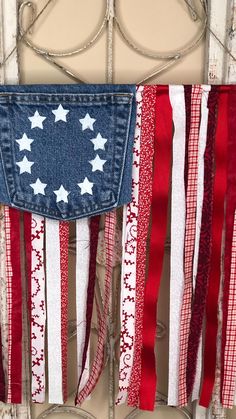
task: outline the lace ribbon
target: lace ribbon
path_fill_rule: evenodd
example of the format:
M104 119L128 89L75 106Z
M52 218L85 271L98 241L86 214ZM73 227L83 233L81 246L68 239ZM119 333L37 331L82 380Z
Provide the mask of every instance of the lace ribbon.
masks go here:
M139 194L140 139L141 134L142 104L143 86L139 86L136 93L137 113L133 152L132 185L132 201L126 206L124 206L123 215L123 245L121 281L121 322L120 345L119 384L119 392L117 398L117 404L121 404L126 401L133 361L134 344L135 334L135 309L136 287L136 266L137 244L137 230L138 216Z

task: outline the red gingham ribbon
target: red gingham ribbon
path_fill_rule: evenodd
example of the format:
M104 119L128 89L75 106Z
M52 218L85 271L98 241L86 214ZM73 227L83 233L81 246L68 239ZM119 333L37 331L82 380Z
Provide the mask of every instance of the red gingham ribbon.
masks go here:
M106 258L106 266L104 294L104 300L103 315L101 320L99 323L99 331L98 340L95 358L92 366L90 375L86 384L79 394L76 395L76 399L75 401L76 405L80 405L90 394L93 390L100 376L102 370L103 362L104 347L106 339L107 331L107 319L108 315L111 291L112 283L113 263L113 259L115 240L116 214L117 212L113 211L105 215L105 236Z
M60 250L60 257L61 279L61 337L62 359L62 379L63 397L64 403L67 399L67 354L68 336L67 332L68 318L68 254L69 232L69 222L60 222L59 228Z
M149 267L145 289L143 331L142 364L140 390L140 403L139 407L144 410L154 410L157 377L156 376L155 355L156 318L157 305L162 269L167 226L168 202L169 186L171 167L172 141L172 110L169 98L169 87L157 86L155 143L153 184L152 197L152 222L150 244Z
M21 276L20 253L20 211L11 208L5 207L5 219L6 241L6 264L7 286L7 293L8 315L9 327L8 331L9 335L8 340L8 380L7 403L21 403L22 393L22 295Z
M212 250L210 271L207 296L206 313L206 326L204 356L204 369L202 387L200 399L200 404L208 408L211 398L215 379L216 357L216 343L218 324L218 320L217 316L219 291L221 274L221 255L222 237L224 218L224 201L226 192L227 176L226 168L227 164L228 127L227 121L228 119L228 91L224 89L219 95L218 114L219 116L217 121L215 147L215 174L213 194L212 238Z
M201 106L202 88L200 85L192 86L191 103L191 116L190 131L188 143L188 166L187 185L186 208L186 222L185 239L184 262L184 272L185 276L184 291L181 312L180 341L179 379L179 405L183 406L187 404L186 372L187 362L188 339L189 335L191 313L192 293L192 275L196 222L197 186L198 164L198 150L199 134L201 111Z
M139 214L137 228L137 235L136 284L135 328L134 357L128 392L128 405L133 406L138 406L139 398L139 391L141 376L141 356L142 342L143 320L144 291L145 285L146 261L146 248L150 215L152 191L152 168L154 148L155 116L156 90L156 86L145 86L143 94L141 137L140 168L139 199Z
M231 265L230 281L229 286L228 308L228 312L226 330L226 339L224 355L224 375L223 379L222 400L223 407L228 408L232 408L234 404L234 399L236 384L236 210L234 216L233 237L232 242Z

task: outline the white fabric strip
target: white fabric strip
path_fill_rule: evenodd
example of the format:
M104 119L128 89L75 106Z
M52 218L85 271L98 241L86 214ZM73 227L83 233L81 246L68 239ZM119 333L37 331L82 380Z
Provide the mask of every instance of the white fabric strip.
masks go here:
M34 338L31 341L31 357L32 379L32 402L43 403L45 400L45 325L46 317L45 294L45 281L44 258L44 218L36 214L32 215L31 234L31 308L31 334Z
M119 390L116 403L121 404L125 402L127 397L127 393L133 362L134 341L135 331L135 312L136 280L136 263L137 241L138 198L139 194L139 172L140 150L141 125L142 105L142 100L143 86L139 86L136 93L137 111L135 136L134 140L133 157L132 182L132 202L124 207L123 216L123 246L121 282L121 324L120 347L119 385Z
M201 121L199 135L199 146L198 169L198 175L197 198L196 223L195 244L193 266L193 292L194 294L196 283L196 279L198 264L199 247L201 226L202 214L203 199L204 193L204 156L206 145L207 137L208 117L209 111L207 106L208 102L208 98L211 87L209 86L202 86L203 90L201 108ZM192 401L197 400L199 396L201 382L202 368L202 335L199 344L197 361L196 372L193 390L192 395Z
M60 249L59 226L59 221L48 219L46 219L46 277L47 299L47 326L48 348L48 383L49 403L56 404L63 404L62 373L62 363L61 340L61 284L60 261Z
M87 218L76 221L76 311L77 341L77 376L79 380L81 372L86 330L86 318L87 296L87 292L89 277L90 246L90 238L89 219ZM87 382L89 375L89 367L90 359L89 355L90 351L88 346L85 368L81 380L79 390L83 388Z
M185 188L184 177L185 159L186 125L184 86L169 86L169 94L173 112L174 133L173 142L172 184L171 207L171 244L170 267L170 302L169 325L169 368L168 391L168 405L178 406L178 389L179 367L179 348L181 304L184 286L184 249L185 227Z

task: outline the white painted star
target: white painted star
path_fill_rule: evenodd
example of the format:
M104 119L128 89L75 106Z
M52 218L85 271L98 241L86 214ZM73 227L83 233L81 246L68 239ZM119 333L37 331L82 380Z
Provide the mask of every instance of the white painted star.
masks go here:
M83 131L87 129L89 129L93 131L93 124L95 123L96 119L89 117L91 116L87 113L85 117L81 119L79 119L79 120L82 125L82 129Z
M67 122L67 118L66 116L69 112L69 110L62 108L64 107L60 104L57 109L53 110L52 111L52 112L55 116L55 122L62 121Z
M33 189L34 191L34 195L39 194L45 195L45 189L47 185L47 184L41 182L39 178L38 178L35 183L30 184L30 185Z
M99 149L104 150L105 148L105 144L107 141L107 139L103 138L99 132L96 138L92 138L90 141L92 142L94 146L94 150L98 150Z
M25 173L30 173L31 175L31 166L35 163L30 161L29 161L25 155L23 159L23 160L19 162L17 162L15 163L19 166L20 170L20 174Z
M62 184L59 189L54 191L53 191L56 195L57 196L56 201L56 202L60 202L62 201L66 203L68 203L68 196L70 192L66 191L64 187L63 186Z
M92 165L92 172L99 171L103 171L103 167L107 160L104 160L100 158L98 154L97 154L95 158L96 159L94 159L88 162Z
M19 145L19 147L20 151L25 150L31 151L31 145L34 140L27 137L28 136L24 133L21 139L16 139L16 141Z
M90 182L86 176L83 182L78 184L78 185L81 189L81 195L85 194L86 193L90 194L91 195L93 194L92 190L94 183Z
M31 122L31 129L38 127L38 128L43 129L43 121L47 118L45 117L40 115L38 111L36 111L34 115L35 116L29 117L28 118Z

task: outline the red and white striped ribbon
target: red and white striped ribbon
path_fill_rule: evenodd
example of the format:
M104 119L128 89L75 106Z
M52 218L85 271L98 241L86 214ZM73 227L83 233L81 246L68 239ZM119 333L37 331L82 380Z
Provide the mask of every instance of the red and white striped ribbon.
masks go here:
M21 275L20 252L20 211L11 208L5 207L4 215L5 215L6 252L6 266L7 288L8 323L8 378L7 401L9 403L21 403L22 397L22 292Z
M31 224L31 285L31 360L32 382L32 401L38 403L43 403L45 400L45 331L46 313L45 290L45 280L44 257L44 229L45 223L44 218L38 215L32 215Z
M232 408L236 401L235 395L236 385L236 211L234 215L233 238L232 240L231 267L229 288L228 309L227 321L226 330L226 339L224 359L224 375L223 379L222 400L223 407L228 408Z
M7 391L7 402L11 404L12 396L11 392L12 380L11 374L12 352L12 291L11 293L12 285L12 279L13 271L12 273L11 254L11 236L10 232L11 228L9 213L9 207L5 206L4 208L5 228L6 252L6 269L7 291L7 295L8 327L8 358L7 362L8 368L7 380L8 384Z
M84 348L86 329L86 319L87 297L87 292L89 277L90 246L90 229L89 224L90 222L89 217L76 221L76 316L77 338L77 376L78 380L82 371L82 363ZM80 383L80 391L85 385L89 376L89 348L87 349L86 363Z
M47 325L48 347L48 368L49 402L57 404L63 404L66 391L66 369L67 357L66 353L67 337L67 311L68 297L67 293L68 281L68 258L67 254L68 248L68 225L66 222L63 226L60 222L46 218L46 273L47 295Z
M199 84L192 87L191 100L191 118L190 131L188 145L188 166L186 206L186 221L185 238L184 261L184 290L181 311L180 336L180 347L179 370L179 384L178 388L179 392L179 406L183 406L187 404L186 373L187 361L188 343L191 313L192 292L193 282L193 262L195 241L196 225L197 190L198 162L199 132L201 113L201 108L202 88Z
M5 388L1 389L6 393L8 374L8 317L7 294L6 269L6 243L5 232L4 211L4 207L0 205L0 315L1 335L1 339L0 343L2 348L1 349L3 374L2 381L3 386L5 382ZM1 401L5 400L5 398Z
M132 201L126 206L124 206L123 215L123 245L121 283L121 322L120 345L119 383L119 392L117 398L117 404L121 404L126 401L133 361L134 344L135 334L135 307L136 285L136 265L137 243L138 202L139 198L139 171L140 149L141 124L142 110L142 102L143 86L139 86L136 93L137 113L133 152L132 185Z
M90 375L88 380L86 384L82 390L77 394L75 401L76 405L80 405L92 392L101 374L102 370L103 363L104 347L106 339L107 333L107 320L109 308L111 291L112 283L113 261L115 238L116 217L116 213L117 212L113 211L105 215L105 235L106 257L106 263L105 284L103 314L100 322L99 323L99 332L98 339L97 348Z

